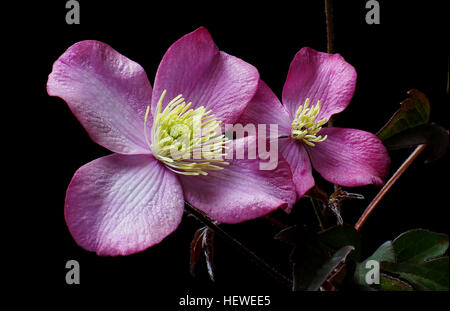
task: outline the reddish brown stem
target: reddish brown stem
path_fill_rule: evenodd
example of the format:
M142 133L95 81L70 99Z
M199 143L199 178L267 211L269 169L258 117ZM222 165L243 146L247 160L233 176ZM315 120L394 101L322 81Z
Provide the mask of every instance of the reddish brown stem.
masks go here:
M332 52L333 54L334 46L334 34L333 21L332 4L332 0L325 0L325 13L326 17L327 33L327 52L331 54Z
M383 187L366 209L355 225L355 229L358 231L381 200L399 178L406 170L411 164L425 148L427 146L424 144L417 146L411 154L403 163L397 171L393 175Z
M325 14L326 18L327 36L327 53L332 54L334 49L334 32L333 21L332 4L332 0L325 0ZM332 127L334 122L333 120L333 116L331 116L328 121L328 127ZM335 185L335 186L335 191L339 190L337 185Z

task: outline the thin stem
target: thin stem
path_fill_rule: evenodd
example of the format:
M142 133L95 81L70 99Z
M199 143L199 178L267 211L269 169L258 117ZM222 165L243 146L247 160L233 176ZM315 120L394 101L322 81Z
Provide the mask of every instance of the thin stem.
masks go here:
M420 144L416 148L411 154L403 163L400 167L393 175L383 187L366 209L360 218L355 225L355 229L358 231L381 200L395 183L399 178L406 170L418 156L427 146L424 144Z
M318 201L317 199L310 197L311 201L316 217L318 221L319 226L321 231L324 230L323 222L322 220L322 216L320 212Z
M247 248L242 243L235 239L221 228L214 223L214 221L205 214L191 205L185 201L185 207L188 212L192 214L211 229L219 236L246 256L250 258L257 266L266 272L270 275L280 283L290 288L292 287L292 281L273 268Z
M325 13L326 17L327 37L327 53L332 54L334 50L334 28L333 19L332 4L332 0L325 0ZM333 118L333 116L331 116L328 121L328 127L332 127L334 123ZM335 191L339 190L338 189L336 184L335 187Z
M332 0L325 0L325 12L326 16L327 34L327 52L331 54L334 50L334 34L332 4Z

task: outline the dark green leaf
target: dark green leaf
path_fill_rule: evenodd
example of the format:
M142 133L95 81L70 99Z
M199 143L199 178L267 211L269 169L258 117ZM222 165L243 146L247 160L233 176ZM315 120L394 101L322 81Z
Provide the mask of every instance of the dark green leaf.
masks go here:
M317 271L321 268L322 265L326 263L329 258L328 251L320 243L316 234L314 235L306 230L301 233L302 238L296 242L296 246L294 247L290 257L293 267L293 290L298 291L306 290L311 282L316 276Z
M287 228L286 228L277 233L274 238L277 240L284 242L291 245L295 245L297 240L298 227L296 226L292 226Z
M317 272L315 277L310 283L306 289L310 291L314 291L318 290L320 286L327 278L340 264L344 262L349 253L355 249L353 246L347 245L338 250Z
M317 290L327 278L351 252L357 248L360 249L360 238L358 233L350 226L341 226L335 227L318 234L309 228L300 226L294 226L285 229L278 233L275 238L294 246L290 259L293 266L293 288L296 292L304 290L313 291ZM352 244L343 244L346 242Z
M327 246L333 248L335 251L347 245L350 245L354 247L354 251L348 257L358 262L361 258L361 237L359 233L355 230L353 226L348 225L344 225L336 226L328 229L320 233L319 236L320 241Z
M383 290L409 290L410 285L419 290L449 290L449 261L448 257L439 257L444 255L449 246L448 235L436 233L427 230L419 229L414 229L406 232L397 237L393 242L388 241L378 248L373 255L368 258L363 262L357 265L355 272L355 278L358 283L366 287L365 280L365 276L367 272L366 263L370 260L375 260L379 262L381 270L385 272L380 274L380 281L381 285L377 287Z
M397 237L393 242L393 245L397 258L398 263L409 261L407 262L419 263L429 259L438 257L444 255L449 245L449 240L447 235L433 232L421 229L414 229L406 232Z
M283 230L274 237L279 240L294 246L290 258L292 264L293 276L293 290L299 291L307 289L312 281L316 278L317 271L329 260L329 248L326 247L319 241L318 234L312 230L304 226L293 226Z
M406 282L405 282L400 279L381 273L380 276L380 290L385 291L414 291L413 287Z
M382 129L376 135L383 141L390 137L410 128L413 128L420 125L428 123L430 112L430 105L428 100L424 94L417 90L413 89L408 92L410 97L402 102L400 107Z
M307 243L307 241L315 241L317 240L316 236L317 234L308 228L297 225L295 225L284 229L277 233L274 238L278 240L294 246L301 244ZM313 242L316 243L318 242Z
M412 284L419 290L442 291L449 291L449 257L442 257L440 258L420 263L407 262L399 263L385 263L382 268L384 270L398 275Z
M330 258L326 258L320 250L314 250L310 249L311 252L308 258L310 260L309 265L305 265L305 260L303 260L294 264L294 290L297 291L303 290L312 291L316 291L333 271L343 262L344 262L347 256L354 248L353 246L345 246L340 249Z
M396 262L396 255L395 250L391 241L387 241L381 245L369 258L364 261L373 260L375 260L381 263L382 262Z
M367 261L373 260L377 261L380 265L384 262L389 262L396 263L396 257L393 246L391 241L387 241L378 248L372 255L362 262L357 265L355 271L355 278L358 283L364 286L367 286L365 279L366 275L370 268L366 268Z
M420 144L427 144L426 155L427 153L427 158L426 163L437 159L443 156L447 151L449 143L449 134L447 130L434 123L421 125L414 128L408 129L385 140L384 145L390 150L414 147Z

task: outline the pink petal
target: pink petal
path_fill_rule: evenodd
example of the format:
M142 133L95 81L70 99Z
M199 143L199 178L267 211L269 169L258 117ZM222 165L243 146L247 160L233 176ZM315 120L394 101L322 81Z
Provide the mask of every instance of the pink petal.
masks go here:
M323 136L328 134L328 138L324 142L317 143L315 147L308 147L308 151L314 168L328 181L336 184L349 187L360 186L370 184L381 185L389 170L390 160L386 149L380 140L374 135L368 132L354 129L338 128L323 128L319 134Z
M289 164L291 169L298 196L301 197L310 189L315 185L315 183L312 174L312 170L309 156L307 152L302 144L297 142L290 138L280 139L279 142L280 146L280 150L283 156Z
M236 121L256 91L259 78L259 74L256 68L238 58L219 51L208 32L205 28L200 28L184 36L173 44L168 50L161 61L156 75L154 87L154 95L152 101L152 106L154 110L162 93L166 88L167 92L163 105L181 93L187 102L192 102L192 108L204 106L207 110L211 109L217 119L230 124Z
M182 190L176 176L165 168L150 155L124 155L114 154L93 161L81 167L75 174L68 188L66 196L65 213L66 222L73 237L80 246L90 251L95 251L100 255L127 255L141 251L159 242L176 229L182 219L184 204Z
M310 48L302 48L296 55L292 61L282 95L282 100L293 117L300 105L303 105L306 99L310 98L310 104L315 104L320 100L322 108L317 120L324 118L328 120L330 116L344 110L349 104L354 92L356 83L356 72L353 66L347 63L341 55L337 54L329 54L316 51Z
M289 113L269 87L261 79L258 86L257 92L244 111L238 122L245 126L247 124L254 124L257 130L258 124L265 124L268 129L271 124L278 124L278 132L279 136L289 136L290 134L292 120L290 117Z
M124 154L130 154L149 153L143 134L145 111L151 100L152 89L144 70L140 65L123 56L106 44L96 41L82 41L73 45L55 62L47 84L48 95L60 97L65 100L74 114L94 141L112 151Z
M278 164L276 170L259 170L259 160L240 159L229 160L230 164L220 171L212 171L206 176L179 176L184 192L185 198L189 203L208 214L211 218L224 223L237 223L263 216L279 208L291 208L296 198L295 190L290 169L285 160L279 155ZM234 145L241 149L244 141L255 140L254 136L237 140Z

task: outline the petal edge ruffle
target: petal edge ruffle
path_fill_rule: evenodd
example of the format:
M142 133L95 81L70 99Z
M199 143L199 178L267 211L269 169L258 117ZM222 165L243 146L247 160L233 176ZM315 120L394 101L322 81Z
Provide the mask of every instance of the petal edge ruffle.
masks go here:
M54 64L47 83L47 91L49 95L59 97L66 101L70 109L86 130L93 141L114 152L125 154L144 154L150 152L145 142L144 135L144 118L146 107L151 103L152 88L144 70L140 65L122 55L106 44L98 41L89 40L79 42L68 48L58 59Z
M338 54L331 54L320 52L310 48L305 47L298 52L291 63L286 81L282 93L282 101L293 118L299 106L304 104L306 99L310 98L310 105L314 105L320 100L322 108L316 120L320 120L325 117L328 120L330 116L344 110L350 102L355 90L357 74L353 66L346 62L342 56Z
M152 112L156 107L157 103L163 91L167 90L163 107L172 99L181 93L187 102L192 102L192 109L203 106L214 114L217 119L229 124L235 123L255 93L258 85L259 73L255 67L238 58L219 51L208 31L202 27L178 39L166 52L158 68L154 85L154 94L152 102Z

